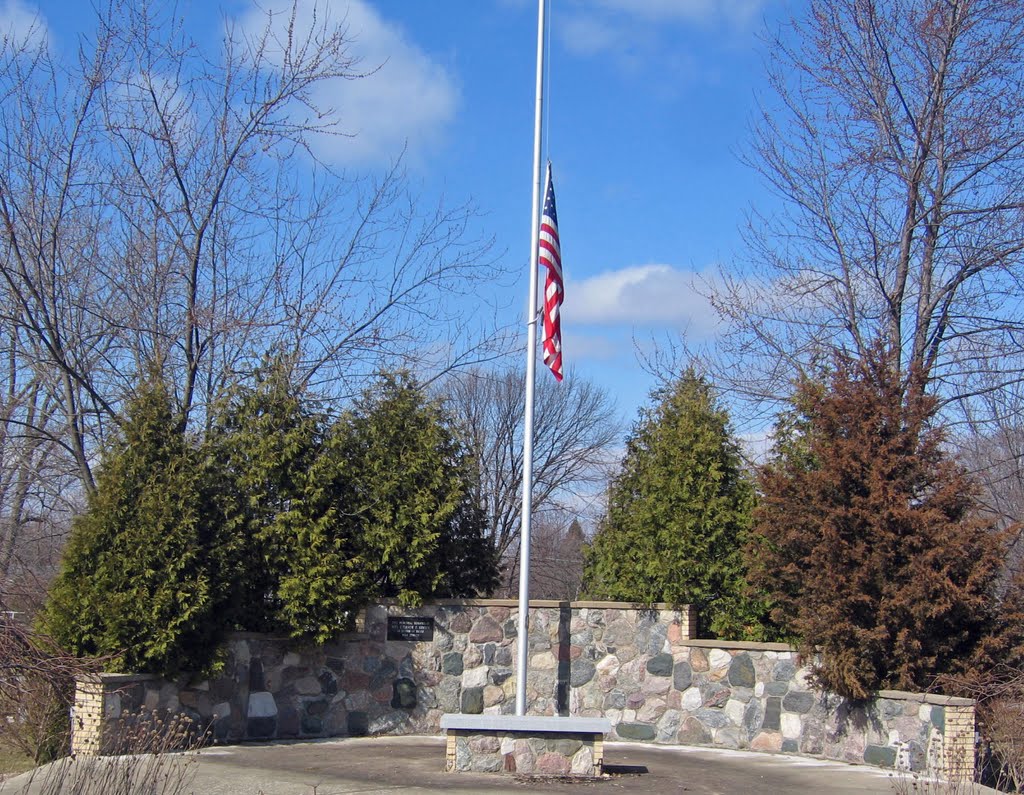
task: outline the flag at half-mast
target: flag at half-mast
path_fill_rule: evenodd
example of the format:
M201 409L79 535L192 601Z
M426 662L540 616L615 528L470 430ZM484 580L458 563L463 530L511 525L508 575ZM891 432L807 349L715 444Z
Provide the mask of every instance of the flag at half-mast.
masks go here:
M549 367L557 380L561 381L563 377L560 323L560 307L562 303L564 291L556 208L550 161L547 167L545 197L540 224L538 263L546 268L544 296L542 345L544 363Z

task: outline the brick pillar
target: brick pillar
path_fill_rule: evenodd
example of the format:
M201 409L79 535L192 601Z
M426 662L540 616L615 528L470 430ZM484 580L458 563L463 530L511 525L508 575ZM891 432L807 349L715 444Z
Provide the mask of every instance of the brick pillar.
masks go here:
M975 771L975 707L973 703L968 705L960 704L950 704L945 706L942 765L941 775L952 782L969 784L974 781Z
M677 613L681 634L681 640L692 640L698 638L698 619L696 606L690 605L683 605Z
M104 716L105 687L99 676L87 676L76 681L76 685L72 718L72 731L71 748L73 755L94 756L101 754Z

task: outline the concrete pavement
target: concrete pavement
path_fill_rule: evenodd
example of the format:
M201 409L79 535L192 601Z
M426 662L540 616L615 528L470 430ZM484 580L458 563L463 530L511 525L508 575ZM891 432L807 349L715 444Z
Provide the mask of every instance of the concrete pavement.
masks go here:
M628 793L685 793L692 795L748 795L796 793L828 793L832 795L891 794L897 789L890 773L872 768L784 755L625 743L605 743L606 776L597 780L581 780L444 772L444 739L439 737L404 737L353 738L214 747L201 752L196 763L189 766L185 786L176 792L200 795L300 795L482 793L505 795L538 792L598 795ZM26 790L24 775L1 787L3 795L43 792L37 782ZM983 787L973 792L995 792Z

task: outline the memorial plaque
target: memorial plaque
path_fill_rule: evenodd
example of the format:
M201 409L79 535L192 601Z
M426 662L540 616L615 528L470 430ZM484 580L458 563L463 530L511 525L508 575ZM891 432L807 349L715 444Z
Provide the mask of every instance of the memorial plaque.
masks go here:
M406 616L402 617L388 616L387 621L387 640L404 641L432 641L434 634L434 621L432 617L424 617Z

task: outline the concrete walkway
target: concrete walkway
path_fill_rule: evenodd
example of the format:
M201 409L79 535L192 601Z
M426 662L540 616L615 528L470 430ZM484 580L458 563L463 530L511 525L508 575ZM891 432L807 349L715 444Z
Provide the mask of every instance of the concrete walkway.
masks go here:
M606 776L596 780L542 779L490 774L444 773L444 738L416 736L271 743L217 747L204 750L186 772L191 780L179 792L200 795L326 795L390 793L492 793L500 795L540 792L598 795L628 793L684 793L702 795L756 795L776 793L827 793L834 795L912 791L910 777L903 776L905 787L896 788L897 780L885 770L783 755L624 743L606 743ZM37 781L27 789L25 775L0 786L3 795L41 792ZM996 792L979 787L972 792Z

